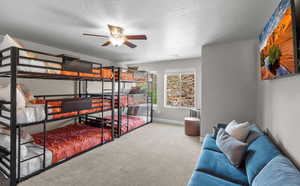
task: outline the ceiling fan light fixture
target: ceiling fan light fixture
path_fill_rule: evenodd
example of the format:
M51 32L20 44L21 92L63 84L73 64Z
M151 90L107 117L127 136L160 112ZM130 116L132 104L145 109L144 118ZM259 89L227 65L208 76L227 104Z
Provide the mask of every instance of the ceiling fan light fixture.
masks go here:
M125 42L125 38L123 37L116 37L118 38L114 37L110 37L110 42L111 42L113 46L119 47L120 46Z
M106 38L110 39L101 45L104 47L111 45L118 47L124 44L125 45L130 48L135 48L138 46L133 43L129 41L132 40L147 40L147 36L145 35L125 35L124 33L124 29L121 27L110 25L108 25L109 30L110 32L110 36L94 34L83 33L83 35L90 36L100 37Z

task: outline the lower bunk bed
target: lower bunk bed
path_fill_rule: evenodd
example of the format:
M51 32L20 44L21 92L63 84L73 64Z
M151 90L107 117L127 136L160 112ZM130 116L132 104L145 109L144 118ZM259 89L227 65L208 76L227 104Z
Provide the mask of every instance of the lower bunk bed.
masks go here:
M21 142L20 157L20 178L25 179L33 174L50 166L58 164L61 162L78 154L86 151L100 145L104 144L113 140L112 132L111 128L100 128L80 123L75 123L64 127L55 129L47 132L45 146L45 163L44 160L44 133L40 133L31 135L30 139L22 139ZM0 167L6 171L9 176L9 156L3 157L0 161ZM17 169L17 175L19 175L18 167ZM17 168L19 164L17 159ZM6 136L9 138L11 136ZM2 146L5 144L1 144Z
M118 115L115 115L114 118L115 121L114 122L115 130L120 132L118 135L120 136L125 134L133 130L149 123L147 116L138 116L122 115L120 116L121 120L120 124L118 121ZM106 119L110 121L111 119L111 117L103 117Z

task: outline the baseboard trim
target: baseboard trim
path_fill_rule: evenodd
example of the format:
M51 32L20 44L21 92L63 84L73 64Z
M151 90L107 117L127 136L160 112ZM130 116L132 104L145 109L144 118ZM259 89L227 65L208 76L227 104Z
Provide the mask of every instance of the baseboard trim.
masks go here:
M170 124L179 125L183 125L184 122L183 121L173 120L166 119L160 118L153 118L154 123L155 122L158 122Z

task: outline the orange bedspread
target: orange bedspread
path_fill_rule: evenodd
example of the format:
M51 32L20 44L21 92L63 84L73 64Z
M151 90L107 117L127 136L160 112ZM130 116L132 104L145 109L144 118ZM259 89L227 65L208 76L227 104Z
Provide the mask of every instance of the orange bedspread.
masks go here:
M121 133L123 134L134 129L139 127L145 124L145 120L141 117L135 116L130 116L122 115L121 118ZM118 124L118 115L115 115L115 122L114 124L117 128ZM109 120L111 120L111 116L107 116L103 118L105 118ZM127 120L128 117L128 122Z
M134 75L134 73L128 72L123 72L121 73L120 74L120 78L121 80L132 81L145 81L145 78L136 78ZM119 78L119 74L117 73L115 73L115 79L118 80Z
M91 148L103 142L109 141L112 139L112 133L110 129L103 129L103 141L102 140L102 133L100 128L93 127L83 124L73 124L64 127L52 130L47 132L46 143L45 147L52 152L52 163L55 163L59 161L72 156L76 154ZM39 145L44 145L43 140L43 132L38 134L33 134L34 141Z
M61 75L72 76L89 77L98 78L112 79L113 78L113 74L111 69L107 69L103 68L104 69L93 69L93 73L97 73L98 74L86 73L77 72L67 71L60 71L60 73Z

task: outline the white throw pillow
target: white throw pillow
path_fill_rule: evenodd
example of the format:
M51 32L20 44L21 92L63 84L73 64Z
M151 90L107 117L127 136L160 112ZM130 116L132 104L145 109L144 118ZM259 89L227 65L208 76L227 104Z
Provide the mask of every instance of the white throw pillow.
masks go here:
M4 147L5 148L9 151L10 151L10 130L8 129L1 128L0 131L0 146ZM21 135L21 144L32 140L32 139L31 135L25 132L22 132ZM28 152L26 145L21 145L20 157L21 159L25 158ZM17 136L17 143L16 141L17 153L18 151L18 134ZM18 152L17 155L18 157Z
M16 89L17 101L16 99L17 104L17 108L25 108L26 104L26 99L24 95L24 94L19 86L18 85ZM10 88L11 90L11 85L9 84L5 87L0 87L0 100L6 101L10 102L11 101L10 98L11 94L9 93L11 93Z
M249 131L250 122L238 123L234 120L233 121L229 123L225 129L225 131L233 137L243 142L245 142L249 133L250 129Z
M25 48L23 44L21 42L14 38L8 35L5 35L0 45L0 50L3 50L11 47L15 47L23 49ZM61 68L61 65L52 63L47 63L40 61L33 60L27 59L23 59L18 62L21 64L25 64L29 65L45 67L45 66L50 67ZM56 70L49 70L41 68L29 67L21 66L22 71L36 72L45 73L49 72L49 73L53 72L57 73L60 71ZM36 56L31 52L24 51L20 50L19 53L20 57L21 56L32 58L36 58ZM9 56L10 55L10 51L6 51L3 55L5 56Z
M4 36L3 40L0 45L0 50L2 50L12 47L24 48L24 47L19 41L12 37L7 34L7 35ZM24 51L20 51L20 56L31 57L32 57L32 54L29 52Z

